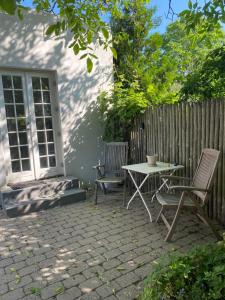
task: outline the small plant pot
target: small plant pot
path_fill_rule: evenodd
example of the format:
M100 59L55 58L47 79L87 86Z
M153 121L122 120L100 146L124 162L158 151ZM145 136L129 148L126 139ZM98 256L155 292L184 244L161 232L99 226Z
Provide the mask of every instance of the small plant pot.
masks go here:
M155 155L151 156L147 155L146 158L147 156L147 160L148 166L152 166L150 167L155 166L158 164L156 164L157 158L159 156Z

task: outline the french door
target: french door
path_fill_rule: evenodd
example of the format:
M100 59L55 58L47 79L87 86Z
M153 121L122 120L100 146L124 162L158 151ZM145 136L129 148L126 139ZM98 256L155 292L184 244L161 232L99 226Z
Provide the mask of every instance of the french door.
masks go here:
M60 173L59 158L60 152L57 150L59 142L56 132L59 132L55 106L54 103L54 93L51 75L13 72L1 72L0 81L0 95L1 121L0 128L2 137L4 153L4 158L7 169L7 178L9 182L25 180L30 180L53 176Z

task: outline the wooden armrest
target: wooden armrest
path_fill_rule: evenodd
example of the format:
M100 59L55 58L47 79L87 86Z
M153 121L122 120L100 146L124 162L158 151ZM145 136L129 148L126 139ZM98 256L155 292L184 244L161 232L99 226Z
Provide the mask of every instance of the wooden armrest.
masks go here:
M95 165L97 166L92 166L93 169L97 169L104 168L106 166L104 165Z
M205 189L192 186L170 186L169 189L172 190L188 191L198 191L205 192L209 192L209 190Z
M191 178L187 177L177 176L170 175L172 176L168 175L161 175L160 178L162 178L172 180L178 180L176 181L182 180L191 181Z

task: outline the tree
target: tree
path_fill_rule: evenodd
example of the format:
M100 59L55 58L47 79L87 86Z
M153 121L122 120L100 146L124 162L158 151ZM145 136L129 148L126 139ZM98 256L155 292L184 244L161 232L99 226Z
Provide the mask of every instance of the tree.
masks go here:
M69 30L72 32L73 36L69 47L71 47L76 55L81 54L81 58L86 59L88 72L91 72L93 65L92 59L97 59L94 53L93 43L97 41L101 45L106 49L110 47L114 55L116 56L116 52L112 47L108 23L104 22L102 17L108 13L115 16L120 14L120 7L122 2L124 6L129 1L125 0L109 0L111 1L103 0L33 0L32 3L37 12L47 12L55 15L55 19L54 23L50 24L46 31L46 35L53 35L57 36L61 35L64 31ZM29 9L22 6L23 0L0 0L0 9L12 15L17 14L20 19L22 19L24 10Z
M218 48L211 51L207 56L203 63L197 66L195 71L189 74L186 79L182 88L181 92L183 100L188 101L186 100L193 101L203 101L209 99L220 99L225 97L225 84L224 86L225 78L225 47L223 46Z

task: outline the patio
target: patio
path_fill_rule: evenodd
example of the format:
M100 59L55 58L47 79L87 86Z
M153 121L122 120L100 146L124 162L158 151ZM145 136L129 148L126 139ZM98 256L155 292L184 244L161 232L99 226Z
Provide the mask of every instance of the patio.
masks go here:
M94 206L91 196L87 201L48 210L13 219L0 215L0 274L1 278L0 289L0 300L15 300L20 299L27 300L40 299L44 300L95 299L135 299L142 290L144 279L151 270L156 260L170 251L174 249L185 251L197 245L216 241L210 230L196 219L187 214L183 215L180 221L172 243L164 242L166 231L165 227L162 223L158 224L149 222L149 217L139 198L132 203L130 211L122 208L122 196L116 193L107 195L106 199L100 194L98 206ZM152 205L149 200L148 205L152 210L154 219L159 208L156 202Z

